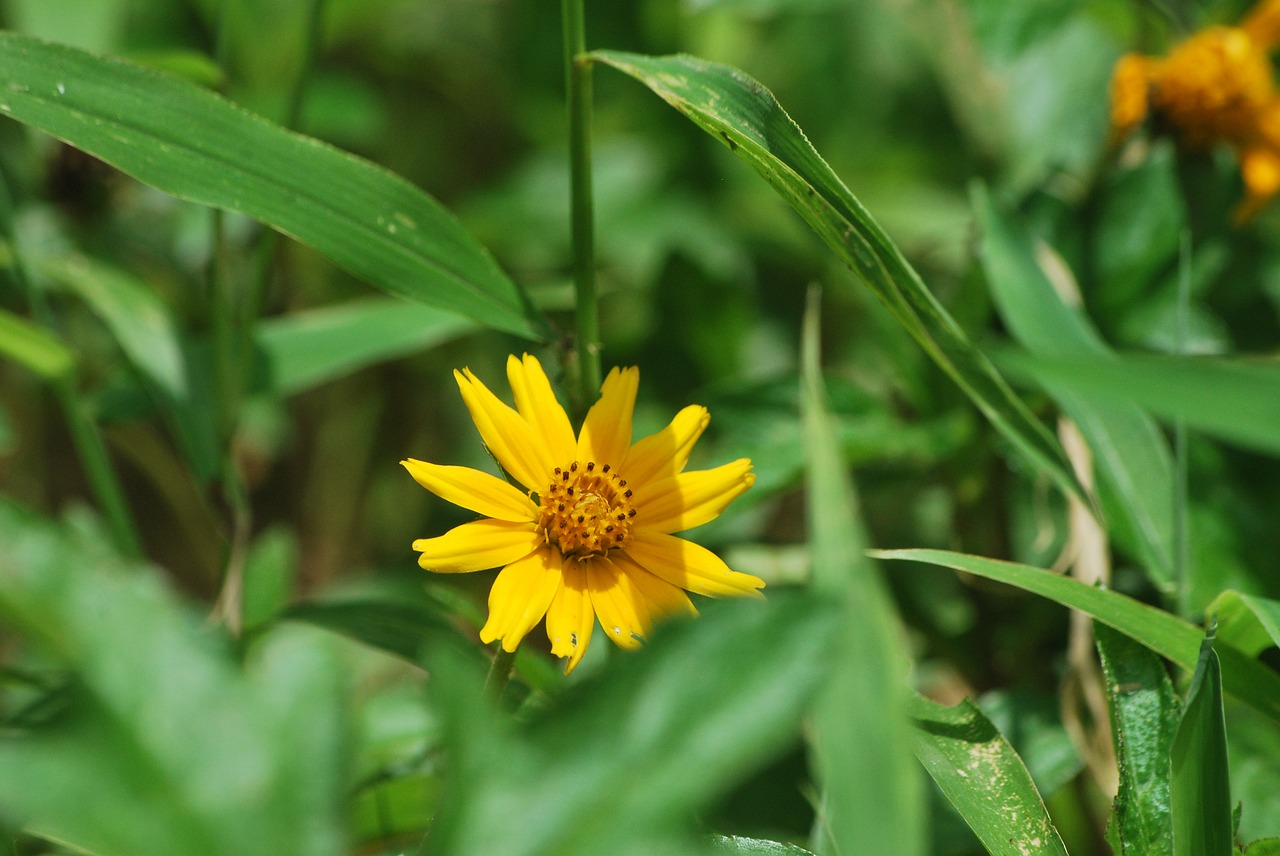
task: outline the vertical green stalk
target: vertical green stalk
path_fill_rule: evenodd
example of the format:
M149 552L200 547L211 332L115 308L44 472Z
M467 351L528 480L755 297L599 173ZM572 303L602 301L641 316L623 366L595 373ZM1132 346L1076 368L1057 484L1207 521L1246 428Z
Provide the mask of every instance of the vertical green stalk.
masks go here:
M515 660L516 652L507 652L500 644L484 684L484 693L496 703L500 699L509 679Z
M591 163L591 105L592 99L591 66L585 46L584 0L562 0L565 75L568 100L571 186L571 220L573 251L573 272L576 300L576 336L580 364L578 393L584 408L597 398L601 380L598 297L595 276Z
M1174 576L1176 587L1176 614L1186 616L1188 608L1189 592L1188 482L1187 439L1185 420L1177 419L1174 424L1174 460L1175 472L1173 520ZM1189 229L1184 229L1181 235L1175 329L1175 351L1180 356L1185 355L1188 335L1190 291L1191 234Z
M66 423L77 455L96 501L105 516L116 546L124 555L139 559L143 554L140 539L129 507L99 430L75 389L75 376L73 372L52 381L52 390ZM35 320L50 333L56 329L52 312L41 290L28 279L12 225L13 206L7 184L0 177L0 225L12 256L10 271L19 288L28 296Z

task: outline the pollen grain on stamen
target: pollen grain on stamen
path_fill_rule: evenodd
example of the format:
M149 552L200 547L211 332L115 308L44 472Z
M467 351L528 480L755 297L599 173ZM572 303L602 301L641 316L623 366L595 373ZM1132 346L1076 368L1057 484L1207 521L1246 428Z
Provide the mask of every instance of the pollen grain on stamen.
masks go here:
M565 557L579 560L606 555L612 550L622 547L629 541L635 510L631 502L632 492L607 463L598 467L595 461L580 462L572 461L567 468L558 468L546 492L540 497L539 526L545 542L558 548Z

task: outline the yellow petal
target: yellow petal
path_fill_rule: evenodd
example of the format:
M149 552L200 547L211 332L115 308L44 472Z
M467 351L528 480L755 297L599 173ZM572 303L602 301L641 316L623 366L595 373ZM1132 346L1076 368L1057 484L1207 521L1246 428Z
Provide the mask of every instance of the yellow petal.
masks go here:
M510 484L484 472L465 467L437 465L414 459L409 459L400 462L420 485L447 501L489 517L512 522L525 522L537 519L538 510L529 497Z
M562 582L548 609L546 617L546 630L551 643L551 651L554 656L568 658L565 674L570 673L576 666L585 652L590 640L595 621L595 617L588 587L586 570L579 561L570 560L564 562L562 568Z
M676 475L683 471L693 447L707 426L710 418L706 407L691 405L681 410L664 429L640 440L631 447L623 463L618 469L634 489L642 489L647 483Z
M634 367L621 369L614 367L602 385L601 397L589 410L578 439L576 458L584 463L592 461L618 468L625 458L631 443L632 418L639 379L639 370Z
M640 647L648 635L651 627L648 610L645 604L641 603L633 585L627 577L617 569L609 559L601 557L588 559L581 563L585 564L592 605L608 638L622 648L633 649Z
M545 490L550 480L555 464L547 445L519 413L501 401L468 369L454 373L464 400L484 442L503 468L527 488L534 491Z
M1280 0L1263 0L1253 7L1249 14L1245 17L1240 26L1258 46L1266 50L1274 49L1280 42Z
M764 587L764 581L751 575L733 571L714 553L692 542L669 535L650 532L635 532L626 552L628 557L659 578L683 589L707 596L762 596L755 590Z
M422 552L418 563L426 570L444 573L469 572L507 565L528 555L541 545L542 541L534 523L514 523L506 521L486 519L463 524L438 537L415 540L412 549Z
M514 652L523 638L545 614L562 581L560 555L548 548L542 548L508 565L498 574L488 597L489 613L488 620L480 632L480 639L487 644L500 638L505 651Z
M637 513L634 522L636 529L668 533L683 531L705 523L717 517L731 501L748 489L754 482L750 460L744 458L717 468L683 473L646 485L643 492L636 492L633 501Z
M697 615L697 611L684 589L654 575L638 563L625 552L619 551L609 556L616 568L624 574L634 589L637 600L647 612L650 624L657 620L676 614Z
M526 353L520 361L513 355L508 357L507 372L517 410L530 426L541 435L557 465L565 466L573 460L576 449L576 442L573 430L567 415L557 399L546 375L538 360Z

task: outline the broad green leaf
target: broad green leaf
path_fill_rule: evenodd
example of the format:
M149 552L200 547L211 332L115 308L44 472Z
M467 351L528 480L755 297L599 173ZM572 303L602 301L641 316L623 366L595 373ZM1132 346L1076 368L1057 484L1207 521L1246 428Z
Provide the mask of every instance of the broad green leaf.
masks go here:
M74 359L70 351L51 335L24 318L0 309L0 354L19 363L47 380L56 380L68 377L74 369Z
M1119 773L1119 785L1106 835L1117 856L1169 856L1173 853L1170 811L1170 754L1179 713L1178 702L1164 663L1151 651L1104 624L1095 621L1094 632L1105 678L1112 733Z
M1067 856L1067 851L1022 760L996 728L970 700L949 708L917 695L910 704L915 721L915 753L931 777L992 856Z
M1269 838L1255 841L1246 846L1241 852L1245 856L1280 856L1280 838Z
M1217 637L1246 656L1255 657L1265 649L1280 645L1280 601L1230 590L1222 593L1206 608L1205 614L1217 616Z
M911 736L905 709L907 663L899 621L878 569L865 555L866 541L853 484L848 475L821 378L819 360L819 306L815 291L811 296L804 326L802 410L808 459L807 498L813 588L842 604L843 625L836 647L839 655L814 706L810 744L822 788L816 848L820 854L870 854L891 852L905 856L924 852L924 793L917 766L911 756Z
M815 150L799 128L765 87L737 69L687 56L656 57L599 50L590 56L635 78L728 147L767 180L872 291L937 364L944 369L999 431L1034 465L1048 473L1065 491L1084 496L1056 440L1046 431L920 279L893 242Z
M1085 358L1045 358L1010 352L1001 354L999 362L1011 374L1091 399L1101 406L1136 405L1166 420L1183 420L1188 427L1272 455L1280 455L1280 361L1273 359L1239 359L1138 355L1127 355L1113 359Z
M1074 579L1039 568L948 551L923 549L873 550L870 554L881 559L911 561L951 568L1008 584L1080 611L1116 629L1160 655L1188 670L1196 668L1202 635L1199 628L1173 615L1116 592L1093 587ZM1228 692L1275 720L1280 720L1280 675L1226 644L1218 652L1223 668L1223 685Z
M839 626L830 605L811 597L780 593L764 601L712 602L697 619L661 627L645 650L621 659L600 681L565 692L523 735L511 735L475 702L480 675L463 682L458 654L443 646L432 650L427 666L440 677L437 692L445 722L454 775L428 841L429 852L450 856L502 853L506 856L591 856L602 853L643 853L650 838L665 841L726 788L797 739L801 718L827 673Z
M98 532L75 532L6 504L0 504L0 613L6 625L67 670L73 678L68 707L63 715L15 740L0 740L0 816L15 818L34 831L105 856L145 853L168 856L345 852L341 809L344 785L344 732L339 671L331 649L318 634L298 628L266 637L251 653L243 672L225 640L182 606L151 569L125 562L106 553L106 539Z
M382 361L421 351L478 328L475 323L432 307L411 304L397 299L372 299L295 313L263 321L257 332L257 343L264 358L262 383L281 395L292 395Z
M297 603L280 614L281 619L304 622L339 633L412 662L419 662L424 643L447 628L447 618L439 609L421 598L400 600L370 597L346 597L339 599Z
M128 273L91 258L78 255L44 260L38 266L39 272L74 292L102 319L132 364L175 401L186 398L186 372L177 330L166 304L152 288Z
M259 535L250 546L245 558L243 592L241 608L243 627L250 630L269 621L285 608L292 594L298 563L298 542L292 530L282 526L273 526Z
M1094 456L1096 476L1110 487L1129 531L1135 535L1138 554L1153 580L1162 587L1171 585L1173 546L1173 466L1166 442L1154 422L1136 406L1124 401L1102 406L1049 382L1046 387L1083 433ZM1034 355L1051 358L1087 357L1107 360L1111 352L1083 314L1064 304L1038 262L1027 236L998 210L984 189L975 188L974 207L983 233L982 260L990 290L1003 319L1013 336Z
M0 112L54 136L105 161L144 182L178 197L253 217L310 246L356 276L383 290L468 316L485 326L536 339L546 335L546 326L489 255L439 203L403 179L371 163L271 123L190 82L136 65L6 32L0 35Z
M1214 649L1214 636L1211 630L1204 640L1184 709L1171 749L1171 803L1173 826L1173 852L1178 856L1232 856L1234 829L1228 772L1227 742L1219 661Z

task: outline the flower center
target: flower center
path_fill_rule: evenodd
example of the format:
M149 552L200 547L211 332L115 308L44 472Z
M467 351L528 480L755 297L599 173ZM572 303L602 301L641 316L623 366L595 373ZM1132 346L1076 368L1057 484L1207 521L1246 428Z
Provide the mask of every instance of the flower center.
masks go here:
M557 467L552 482L540 498L539 525L546 543L557 546L564 556L580 559L605 555L611 550L624 546L630 536L632 521L636 513L631 501L632 491L626 487L627 481L618 477L609 464L599 465L591 460L584 465L575 460L566 468Z

